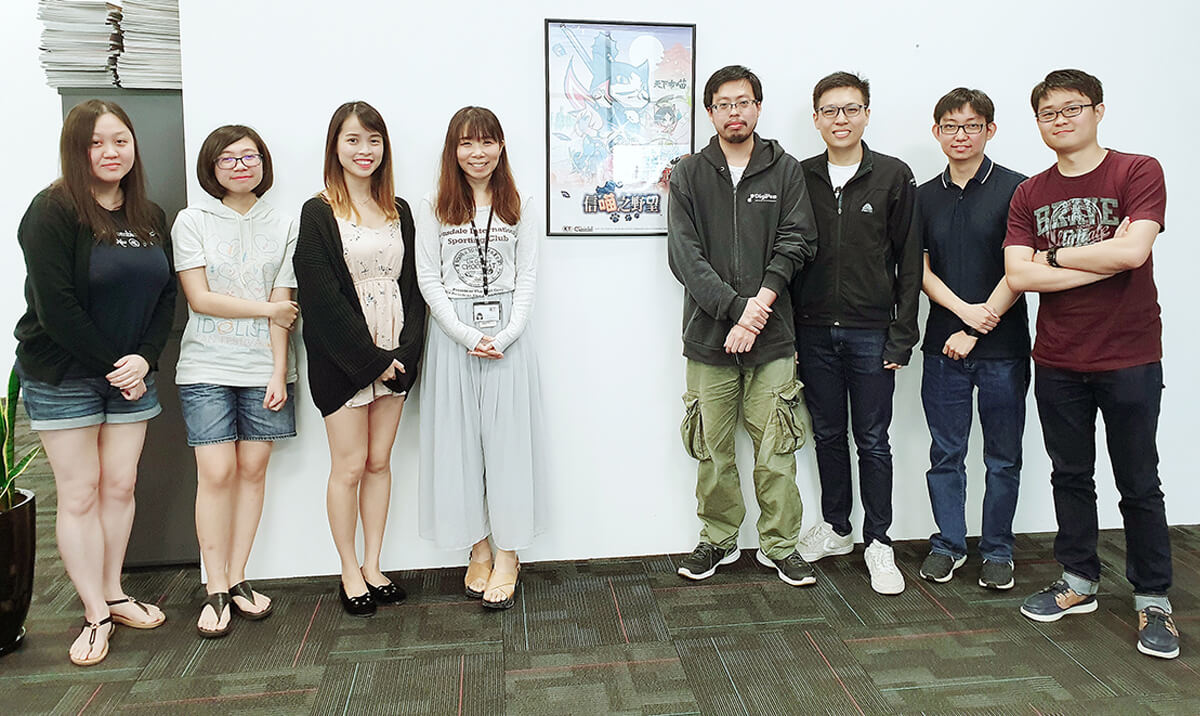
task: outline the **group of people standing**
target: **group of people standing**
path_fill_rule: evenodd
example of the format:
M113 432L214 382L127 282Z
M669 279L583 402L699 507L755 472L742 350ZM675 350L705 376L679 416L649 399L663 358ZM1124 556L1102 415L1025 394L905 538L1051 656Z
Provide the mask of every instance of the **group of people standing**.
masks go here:
M167 230L164 212L148 199L133 123L118 104L92 99L73 108L64 121L60 146L62 176L35 197L17 229L27 268L26 311L17 324L17 369L32 429L38 432L55 477L58 496L57 533L62 560L84 606L84 627L68 651L72 663L87 666L105 659L116 624L150 630L166 621L161 608L125 594L120 574L134 514L134 486L148 419L161 412L153 374L173 321L177 272L189 309L176 374L187 435L197 462L196 526L208 592L196 619L197 634L208 639L229 634L235 615L254 621L270 616L273 602L244 578L263 507L265 474L274 441L295 437L295 362L288 337L301 314L311 397L323 416L331 459L326 508L340 563L339 598L346 613L365 617L407 595L381 571L380 556L390 501L392 448L407 395L419 385L426 397L421 419L421 534L443 548L468 552L464 592L491 609L511 608L521 566L516 552L530 545L544 522L541 412L537 360L526 334L535 292L538 241L528 200L523 202L510 170L501 122L485 107L464 107L447 128L437 189L422 200L417 216L393 189L392 150L384 118L367 102L346 102L333 113L326 136L323 190L304 204L297 222L262 199L274 181L270 151L259 133L244 125L223 125L208 135L197 154L196 173L202 190ZM360 560L355 537L361 522L364 550ZM435 320L426 330L426 306Z
M899 595L906 585L890 544L893 472L889 437L895 376L918 342L918 294L930 297L921 395L932 439L927 483L937 527L919 575L946 583L967 559L964 461L976 392L987 471L978 581L985 589L1014 587L1013 536L1031 352L1059 528L1054 549L1063 577L1025 600L1020 612L1040 622L1095 610L1100 567L1096 552L1095 417L1103 413L1122 510L1142 653L1169 659L1180 653L1170 606L1171 556L1154 444L1162 386L1160 317L1149 254L1164 221L1166 187L1155 159L1101 148L1096 133L1104 111L1101 82L1078 69L1051 72L1031 93L1036 124L1058 162L1030 180L991 161L984 149L996 130L993 102L981 91L957 87L936 102L932 131L949 161L945 171L919 187L905 162L869 149L862 139L871 114L868 81L844 71L826 76L813 89L813 119L828 151L800 162L755 132L764 95L752 71L734 64L711 75L702 99L717 136L670 174L668 264L684 288L685 448L696 461L700 543L678 566L681 576L701 581L739 558L738 532L745 515L733 447L740 422L753 442L759 561L790 586L815 584L814 561L853 552L850 432L856 443L866 565L875 591ZM301 315L311 397L324 419L330 455L327 511L340 562L339 597L345 612L363 617L406 596L381 570L381 552L391 491L390 454L408 394L420 389L420 534L443 548L466 551L465 593L495 610L512 607L519 580L518 551L529 546L545 522L543 431L537 359L526 334L535 294L538 232L512 177L501 123L487 108L464 107L448 123L437 186L414 211L393 189L392 146L381 114L364 101L337 108L325 137L324 188L303 205L297 222L262 199L274 178L268 145L251 127L227 124L208 135L196 158L203 191L167 230L163 212L148 200L132 122L118 105L93 99L74 108L64 122L60 148L63 176L35 197L17 230L27 267L27 310L17 324L17 364L30 420L45 448L58 489L57 537L65 566L84 606L84 627L68 652L74 664L96 664L106 657L115 623L147 630L165 622L163 610L124 593L121 569L134 511L133 491L147 420L160 412L153 373L171 327L178 275L189 309L176 378L198 474L196 525L207 582L195 629L203 638L227 635L236 616L256 621L272 614L272 601L244 579L263 506L264 480L273 442L295 436L295 363L288 336ZM794 454L806 440L810 415L821 486L821 521L804 533ZM1041 292L1036 344L1031 347L1023 291Z
M1151 247L1164 226L1166 183L1156 159L1102 148L1096 136L1104 111L1101 81L1081 70L1052 71L1031 92L1031 105L1042 139L1056 155L1056 165L1028 179L991 161L984 149L996 131L994 103L983 91L959 87L934 105L932 132L949 162L943 173L918 186L905 162L870 149L862 139L870 118L870 84L857 75L838 71L819 80L813 91L813 120L828 150L801 162L754 131L764 102L760 79L745 66L731 65L714 72L704 88L704 105L716 133L706 148L680 161L671 176L668 227L669 266L684 287L683 344L687 362L683 443L698 465L697 491L700 543L678 566L680 576L701 581L739 558L738 533L744 514L733 440L740 419L754 444L754 488L760 510L756 560L789 585L806 586L818 580L811 562L852 553L852 483L848 430L856 443L864 557L873 590L893 596L906 588L887 534L892 521L893 468L889 437L895 377L918 342L918 299L922 290L929 298L921 395L932 440L927 485L937 529L918 574L929 582L947 583L967 559L965 460L974 398L977 402L986 472L978 585L1004 591L1015 586L1012 525L1018 497L1030 356L1059 529L1053 548L1063 576L1024 600L1020 613L1042 623L1095 610L1100 571L1095 476L1096 412L1102 415L1125 528L1127 568L1139 621L1138 651L1164 659L1179 656L1179 637L1170 605L1171 555L1155 444L1162 389L1162 327L1152 271ZM821 493L821 519L804 533L794 451L806 438L805 402L811 418ZM1040 293L1035 345L1030 345L1025 291Z

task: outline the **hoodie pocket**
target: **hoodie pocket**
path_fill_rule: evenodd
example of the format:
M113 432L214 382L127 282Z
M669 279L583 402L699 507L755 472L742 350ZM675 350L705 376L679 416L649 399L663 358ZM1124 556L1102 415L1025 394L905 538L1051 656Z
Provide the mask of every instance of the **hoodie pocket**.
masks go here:
M790 454L800 449L805 443L810 430L810 418L803 396L803 383L794 379L775 394L774 408L766 426L760 450L769 450L777 454Z
M685 408L685 414L680 428L683 444L688 455L697 460L709 460L709 452L705 443L703 430L698 391L687 391L682 397Z

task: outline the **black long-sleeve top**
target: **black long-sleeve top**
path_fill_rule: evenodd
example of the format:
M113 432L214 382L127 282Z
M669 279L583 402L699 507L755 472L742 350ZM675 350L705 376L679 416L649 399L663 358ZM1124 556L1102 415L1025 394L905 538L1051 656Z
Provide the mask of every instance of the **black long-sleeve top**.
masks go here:
M69 198L50 187L36 195L19 224L18 235L27 270L25 285L26 311L16 324L17 356L23 371L34 379L57 385L68 375L79 377L102 377L113 370L115 361L131 352L143 356L154 371L172 325L177 289L163 211L155 205L155 228L151 237L138 237L128 230L121 209L112 214L125 247L121 251L156 251L152 260L132 262L150 272L145 275L129 275L127 290L114 290L110 280L107 305L95 305L92 295L92 252L98 241L93 231L81 224ZM100 323L110 326L127 324L124 337L109 334ZM140 248L128 239L150 240L150 245Z
M379 377L396 358L404 365L406 371L384 385L397 392L407 391L415 384L424 338L426 307L417 285L415 266L415 227L409 204L398 196L394 201L399 212L404 254L398 281L404 312L404 322L397 349L389 350L377 347L367 326L353 281L344 258L341 236L331 206L319 196L305 202L301 211L299 233L293 260L302 319L302 334L307 354L308 382L313 400L324 417L340 408L356 393Z

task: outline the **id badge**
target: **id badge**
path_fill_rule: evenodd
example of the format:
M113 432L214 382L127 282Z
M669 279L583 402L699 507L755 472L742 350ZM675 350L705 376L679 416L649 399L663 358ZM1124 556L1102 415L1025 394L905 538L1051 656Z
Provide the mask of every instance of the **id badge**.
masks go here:
M472 313L474 326L479 329L489 329L499 327L501 320L501 305L499 301L491 300L481 300L473 303L472 308Z

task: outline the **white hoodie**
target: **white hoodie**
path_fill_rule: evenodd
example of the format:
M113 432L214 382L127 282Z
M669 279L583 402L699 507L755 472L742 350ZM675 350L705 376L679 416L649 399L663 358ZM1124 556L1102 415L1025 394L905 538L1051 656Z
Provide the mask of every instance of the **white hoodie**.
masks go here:
M292 262L298 228L297 223L260 198L244 216L205 194L178 214L172 229L173 252L176 272L204 266L209 291L255 301L268 301L272 289L277 287L296 288ZM175 383L182 385L202 383L236 387L265 387L273 371L273 359L270 345L269 318L223 318L197 313L189 306L189 318L182 339ZM287 383L296 381L294 352L289 345Z

